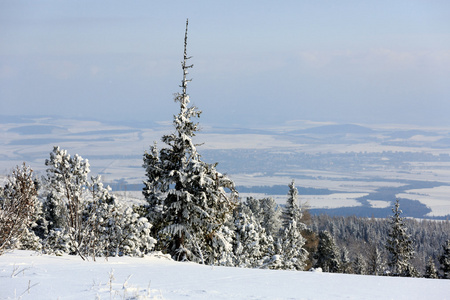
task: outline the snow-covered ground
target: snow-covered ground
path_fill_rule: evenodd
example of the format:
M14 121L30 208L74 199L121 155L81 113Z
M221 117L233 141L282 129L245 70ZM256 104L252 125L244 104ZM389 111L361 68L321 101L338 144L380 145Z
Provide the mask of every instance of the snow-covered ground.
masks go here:
M0 299L450 299L450 280L445 280L414 278L401 278L307 272L264 270L205 266L192 263L183 263L175 262L161 256L148 256L144 258L134 258L126 257L105 259L100 257L97 261L82 261L78 256L64 256L60 257L41 255L31 251L14 251L0 256Z

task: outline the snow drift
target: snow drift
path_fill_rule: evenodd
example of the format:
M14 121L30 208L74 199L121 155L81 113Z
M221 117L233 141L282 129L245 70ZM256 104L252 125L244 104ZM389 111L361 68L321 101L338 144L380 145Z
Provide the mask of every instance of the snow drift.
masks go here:
M172 261L163 255L153 255L142 258L121 257L104 259L99 257L96 261L82 261L80 257L65 255L61 257L42 255L32 251L16 251L0 256L0 299L184 299L188 298L195 299L450 299L450 280L414 278L384 277L293 271L247 269L239 268L210 266Z

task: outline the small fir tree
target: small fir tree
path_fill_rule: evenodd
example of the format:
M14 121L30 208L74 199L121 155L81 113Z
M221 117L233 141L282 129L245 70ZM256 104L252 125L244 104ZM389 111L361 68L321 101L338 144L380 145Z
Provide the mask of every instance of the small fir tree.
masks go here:
M367 273L370 275L378 275L382 274L383 270L383 262L381 254L376 245L372 245L369 255L368 259L367 268Z
M92 243L90 247L93 256L120 256L124 255L133 256L142 256L153 250L156 241L151 235L151 225L146 218L140 216L130 207L126 207L116 200L115 196L111 195L109 186L105 188L99 175L91 178L90 190L91 198L87 201L85 210L86 214L85 218L91 225L91 236L88 240Z
M279 237L282 253L281 252L284 269L304 270L308 256L308 252L304 249L305 240L301 233L306 229L306 225L300 222L302 215L298 203L298 192L293 180L289 185L289 189L287 202L282 214L283 224L279 234Z
M398 198L392 210L394 215L391 218L391 229L387 240L386 247L389 253L388 267L390 267L392 276L399 276L410 277L417 273L411 263L414 253L411 240L409 236L406 232L406 227L404 224L404 219L400 216L402 212L399 207L399 201Z
M362 254L358 254L353 262L353 269L355 274L364 275L368 274L367 273L367 264L365 259Z
M50 159L45 162L48 167L46 180L48 188L48 193L43 208L40 232L44 239L44 253L52 253L58 255L65 253L72 254L77 254L84 259L88 257L107 256L127 255L140 256L152 250L155 242L150 233L151 225L146 218L142 218L130 208L125 207L116 201L115 197L110 194L110 188L103 185L100 176L92 177L88 180L90 170L88 161L77 155L72 157L65 150L55 147L50 154Z
M438 278L438 274L436 268L434 260L431 256L429 256L427 262L426 261L425 272L424 277L427 278L434 279Z
M317 251L314 256L316 262L314 266L316 268L321 268L325 272L336 273L340 271L340 267L341 263L340 259L339 250L335 243L334 239L329 232L325 230L319 233L319 242L318 246Z
M298 191L296 187L295 188L295 183L293 179L292 181L289 185L289 189L288 196L285 207L282 211L282 223L283 227L288 227L291 222L294 221L300 226L302 227L304 225L300 221L302 217L302 215L298 202ZM305 228L301 228L302 231Z
M36 219L38 211L37 191L33 177L33 172L31 168L26 166L24 162L22 167L17 166L8 177L6 185L0 189L0 255L5 251L9 249L16 248L34 249L38 248L37 238L34 234L31 229Z
M280 233L280 239L282 254L282 263L283 269L300 270L304 270L308 256L308 252L304 248L305 240L301 234L299 227L294 219L287 227L284 227Z
M243 267L248 267L252 268L261 267L271 254L270 244L264 229L258 221L254 217L253 213L245 203L240 203L240 204L234 213L234 237L234 251L233 251L235 259L234 266Z
M347 247L343 246L341 249L340 268L340 273L350 274L354 273L354 272L351 260L350 261L349 253Z
M59 247L61 251L68 251L72 254L77 254L85 260L85 252L82 248L86 246L86 242L87 234L90 230L83 221L83 195L86 191L88 184L88 175L90 168L89 162L78 155L71 156L67 151L55 146L53 150L50 154L50 159L47 159L45 163L48 168L46 181L49 191L51 200L55 202L58 207L54 213L60 213L62 217L62 228L55 229L54 232L49 234L50 239L48 245L52 248L57 246L54 243L64 244Z
M256 199L252 197L247 197L246 204L252 212L255 218L261 225L264 228L267 235L273 237L271 238L276 238L281 228L281 210L278 205L272 197L265 198L261 199Z

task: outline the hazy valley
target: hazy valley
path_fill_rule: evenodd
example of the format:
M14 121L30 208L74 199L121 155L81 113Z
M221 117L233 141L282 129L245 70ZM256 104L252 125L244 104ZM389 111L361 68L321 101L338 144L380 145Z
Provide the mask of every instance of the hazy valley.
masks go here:
M373 125L337 124L302 121L287 122L278 127L232 128L203 125L203 129L196 137L199 152L207 162L219 162L218 170L229 175L238 187L241 197L274 197L281 205L285 200L289 182L294 178L303 203L307 203L312 213L385 217L391 214L391 206L396 197L400 198L405 216L420 218L448 218L450 211L450 128L433 128L399 125ZM36 171L45 173L45 160L55 144L89 160L93 174L101 174L114 190L128 199L139 199L144 172L141 166L143 154L155 140L160 147L164 147L159 137L172 131L171 123L108 123L85 119L68 119L53 117L1 117L0 129L1 135L0 168L2 177L8 174L11 168L25 161Z

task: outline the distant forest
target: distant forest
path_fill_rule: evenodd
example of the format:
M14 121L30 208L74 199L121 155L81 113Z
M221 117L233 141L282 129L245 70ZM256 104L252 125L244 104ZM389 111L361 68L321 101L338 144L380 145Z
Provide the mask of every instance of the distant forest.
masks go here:
M341 217L343 216L331 216L322 214L317 216L311 216L310 227L313 232L318 232L326 230L330 232L341 252L341 259L345 258L347 252L347 261L355 261L361 254L368 263L376 250L380 251L380 256L385 258L389 255L385 247L388 236L391 226L389 218L378 219L374 218L361 218L353 216ZM432 259L433 263L439 266L439 258L442 253L442 247L450 237L450 220L441 221L410 219L404 219L405 228L411 239L415 254L412 263L420 273L425 274L428 259Z

